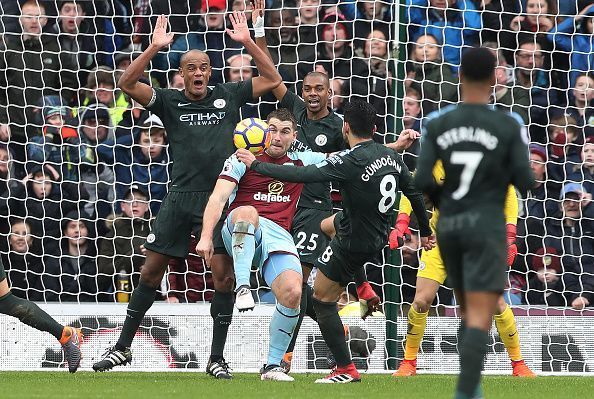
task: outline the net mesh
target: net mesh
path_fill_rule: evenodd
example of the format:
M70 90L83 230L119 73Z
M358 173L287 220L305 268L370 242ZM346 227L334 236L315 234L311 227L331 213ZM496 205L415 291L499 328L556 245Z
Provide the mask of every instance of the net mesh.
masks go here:
M594 304L594 206L589 203L594 190L593 97L594 80L587 74L592 68L592 1L481 0L333 1L305 0L266 0L266 36L274 62L290 90L300 93L303 76L313 70L329 73L333 93L330 106L339 114L348 98L363 97L373 104L378 112L376 141L392 142L403 127L421 130L427 114L459 101L458 66L463 48L481 45L493 49L498 58L497 83L491 100L496 107L516 112L525 122L530 136L532 165L541 185L520 201L517 244L520 253L510 271L506 297L517 311L542 311L517 318L528 364L542 371L589 371L587 351L582 353L584 339L592 330L571 313ZM118 77L148 45L157 15L166 14L175 37L169 51L161 51L152 61L144 77L155 86L183 88L183 81L176 72L182 54L189 49L206 50L213 66L211 84L246 79L257 74L250 56L225 34L230 10L246 10L244 1L113 0L64 2L1 2L0 123L0 250L14 294L37 301L81 303L127 301L138 280L144 256L142 246L167 189L170 162L164 134L141 135L142 108L116 88ZM378 318L386 331L360 324L380 342L369 360L379 368L392 367L402 356L406 312L413 300L418 259L418 241L413 238L402 251L382 254L382 265L367 264L367 276L386 304L385 314L399 323ZM455 339L452 292L443 286L438 293L420 358L420 367L432 372L455 372ZM173 260L162 283L161 298L170 302L210 301L214 289L210 272L194 253L186 260ZM242 117L265 117L277 104L270 94L242 108ZM309 354L322 340L309 329L296 346ZM256 274L252 283L262 303L273 301L269 290ZM413 171L419 147L417 142L403 156ZM117 324L96 317L88 329L117 328ZM505 362L495 333L491 357ZM314 355L312 362L297 360L297 368L308 368L326 355ZM185 327L208 320L183 318ZM256 367L248 360L241 368ZM566 196L580 201L563 201Z

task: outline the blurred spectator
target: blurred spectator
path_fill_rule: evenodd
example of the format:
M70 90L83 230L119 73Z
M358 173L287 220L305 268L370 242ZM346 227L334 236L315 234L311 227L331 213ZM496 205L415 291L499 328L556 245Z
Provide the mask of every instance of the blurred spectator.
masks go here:
M85 204L84 208L87 213L97 218L104 219L113 212L113 203L115 196L113 188L114 180L114 173L111 165L113 161L115 137L113 127L110 122L108 109L102 104L92 104L81 111L80 116L79 134L82 146L85 150L85 157L81 160L79 180L89 196L89 201ZM102 233L105 226L100 225Z
M576 83L577 77L592 70L592 66L591 55L594 50L594 31L593 27L594 9L593 5L588 5L580 11L580 12L575 18L569 17L556 26L551 26L548 30L550 31L546 38L555 44L555 49L570 53L570 80L569 84L572 88Z
M60 184L60 175L53 166L47 165L37 165L33 166L29 175L20 182L11 187L11 196L9 200L9 209L12 215L24 218L31 227L31 231L33 235L42 239L42 248L45 253L55 254L59 246L60 228L60 219L69 212L78 208L80 199L85 193L80 193L77 185L68 183Z
M563 186L560 198L561 202L557 217L548 219L545 224L544 246L554 248L561 257L562 269L565 273L564 277L565 283L565 294L568 305L579 311L587 306L594 304L594 231L592 227L592 220L583 217L584 212L588 212L591 200L580 185L576 183L568 183Z
M571 94L570 105L567 110L567 113L574 117L577 123L577 127L581 128L585 128L587 135L594 135L594 76L588 73L580 73L576 78Z
M403 100L403 109L404 113L402 121L404 129L411 129L421 132L421 122L423 116L421 106L421 96L418 90L412 85L405 89L405 92ZM410 171L414 171L416 168L416 163L418 155L420 151L420 140L416 140L403 154L403 159Z
M299 43L317 43L320 39L317 32L317 27L320 21L320 0L298 0L298 20L299 26L298 33Z
M382 30L372 30L366 37L362 51L362 56L368 64L370 75L368 83L369 91L368 102L373 105L377 112L377 118L376 125L378 133L383 134L390 130L393 130L393 121L388 114L388 110L394 109L394 102L390 92L392 81L391 75L388 69L388 44L387 37Z
M518 114L526 125L529 123L529 118L528 111L530 104L530 92L525 88L518 85L514 85L512 80L510 79L509 66L501 53L497 55L498 65L496 68L496 79L495 92L493 102L497 108Z
M555 248L551 247L540 248L532 258L531 269L528 274L528 280L526 290L526 304L533 305L566 306L566 301L563 294L564 291L563 272L559 256Z
M463 46L472 46L477 42L479 32L482 27L481 17L471 0L406 0L407 8L407 17L409 24L409 31L411 40L415 41L422 35L433 35L439 43L443 43L443 60L456 71L459 65Z
M99 103L104 105L109 109L110 123L115 126L120 123L123 118L124 112L128 109L129 105L127 100L125 94L118 89L116 89L114 71L105 67L100 67L89 74L84 91L84 96L81 100L81 106L87 106L94 103Z
M320 39L317 46L317 51L316 70L327 73L330 78L338 78L350 81L351 92L344 94L351 95L367 96L369 92L368 82L369 68L365 61L353 55L351 32L346 21L341 14L327 14L320 25Z
M426 115L444 105L455 103L458 98L458 81L453 74L450 68L441 61L440 56L440 47L435 37L431 35L423 35L417 38L410 56L411 62L407 63L407 80L405 84L409 85L413 83L420 85L423 114Z
M154 29L157 17L160 15L165 15L169 17L169 24L171 27L171 31L178 35L184 35L189 32L196 32L200 30L200 14L208 9L204 5L208 0L189 0L183 1L161 0L141 0L134 3L134 33L133 40L136 50L143 50L147 48L150 42L150 36Z
M130 99L130 107L122 114L122 119L115 129L115 133L118 143L127 140L127 145L131 145L133 141L133 129L139 125L141 121L141 117L144 107L133 99ZM149 80L143 77L141 77L138 81L146 84L150 84ZM182 88L183 86L183 78L182 80Z
M62 239L60 263L60 301L98 301L100 292L107 292L107 284L98 278L97 269L97 251L94 236L95 228L92 223L89 215L78 211L74 211L67 214L65 218L61 220Z
M109 232L101 244L98 261L98 270L101 280L107 280L102 284L110 286L116 283L112 280L116 274L126 275L131 281L130 293L138 285L141 267L144 263L145 258L142 247L150 230L150 217L148 201L148 193L141 185L132 185L121 202L122 215L115 215L110 226Z
M359 39L368 38L368 37L372 31L382 31L385 40L390 39L391 11L390 5L391 1L385 0L364 0L356 2L358 11L354 26L354 34L355 40ZM357 47L365 43L354 43Z
M303 78L306 74L312 70L313 64L316 54L315 47L308 43L302 41L298 35L298 26L295 10L284 8L267 10L265 14L266 21L266 36L272 58L280 73L288 87L292 87L299 78Z
M6 144L0 144L0 235L5 235L10 231L9 218L10 209L8 205L10 197L12 196L11 189L14 185L19 184L16 180L12 179L10 153ZM4 251L6 247L2 241L0 241L0 251Z
M343 109L345 97L343 93L343 89L346 84L345 80L339 79L330 79L330 86L332 93L331 98L331 102L330 106L334 112L340 114L338 115L343 115Z
M134 143L119 139L115 149L115 176L117 199L122 200L128 192L130 185L137 184L149 192L150 208L153 215L157 213L161 203L167 192L167 186L169 179L169 170L170 166L167 148L167 135L162 122L158 116L147 111L144 111L138 127L134 129ZM115 205L117 210L120 205Z
M581 163L569 167L568 180L582 184L586 192L594 196L594 137L589 137L582 147L581 154Z
M34 244L38 239L32 235L31 228L28 223L21 219L15 219L11 224L8 239L8 253L2 254L2 262L5 268L12 292L17 296L23 298L36 301L43 300L44 297L41 282L41 274L44 272L42 258L39 254L39 246Z
M551 132L552 143L549 147L551 165L550 170L550 178L556 181L564 181L567 177L567 170L577 164L581 163L581 148L584 142L583 130L577 127L575 119L570 115L564 114L555 120L552 120L548 130Z
M253 77L254 71L252 64L252 57L248 54L237 54L230 57L227 61L227 65L225 68L225 82L237 82L249 80ZM259 117L260 115L259 109L257 103L248 103L242 107L240 111L241 119L252 117Z
M505 46L506 40L505 35L512 36L509 27L515 16L519 15L521 10L521 3L517 0L475 0L475 4L478 10L482 10L483 28L480 33L482 39L483 45L487 42L502 43L501 47L498 44L496 48L501 48L505 56L508 63L513 63L513 51L516 46L509 48Z
M59 14L54 25L48 31L49 34L57 35L61 49L61 54L64 59L68 58L67 65L74 65L75 69L78 73L78 80L76 88L82 87L86 83L89 72L98 65L109 65L108 57L113 50L105 48L104 34L100 35L97 28L102 28L99 19L94 17L86 18L86 11L82 2L70 1L63 1L58 3L58 8Z
M231 56L240 53L240 46L225 33L225 13L227 6L225 0L202 0L202 10L205 14L203 26L186 34L177 36L170 48L165 64L161 63L156 65L159 69L166 70L179 68L181 56L189 50L195 49L207 52L209 57L212 69L212 74L209 82L213 85L223 82L223 69L225 65L225 60Z
M168 277L169 287L166 300L170 303L191 303L201 301L211 301L214 291L214 286L211 273L206 269L204 261L196 254L195 250L198 240L192 235L190 242L188 256L184 259L175 258L170 260Z
M42 33L47 21L44 4L33 0L27 0L21 6L21 16L19 20L22 28L22 35L6 35L0 49L3 55L0 59L0 87L4 88L0 93L0 136L1 141L7 142L6 125L10 123L10 136L13 153L17 160L21 162L25 161L25 150L24 145L29 137L35 134L33 106L42 96L60 94L69 101L73 98L74 90L77 86L74 73L77 69L76 65L69 64L67 57L61 60L61 48L56 36Z
M536 40L540 40L543 47L547 47L543 36L556 25L555 20L557 13L557 1L553 0L526 0L523 8L523 12L512 19L509 26L505 29L515 32L535 34L538 35ZM502 44L506 48L516 48L513 42L517 40L518 34L513 34L504 39Z
M183 90L185 88L185 84L183 78L180 73L179 71L172 71L169 76L168 83L168 88Z

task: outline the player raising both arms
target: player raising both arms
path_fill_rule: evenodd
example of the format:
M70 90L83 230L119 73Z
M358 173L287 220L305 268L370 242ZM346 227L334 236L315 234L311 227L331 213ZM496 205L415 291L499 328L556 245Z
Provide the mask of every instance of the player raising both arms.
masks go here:
M299 168L260 162L248 151L240 150L236 152L237 157L253 171L285 181L302 182L321 182L340 181L344 208L336 234L314 265L319 269L314 284L313 305L321 332L336 361L337 369L327 377L316 381L320 383L346 383L360 380L360 376L351 359L344 335L343 325L337 311L337 301L346 286L368 261L375 258L388 241L389 219L399 188L410 198L419 221L423 245L428 249L433 245L428 238L431 234L422 195L414 189L410 173L399 155L392 150L373 141L376 113L372 105L359 100L354 100L345 106L343 134L350 148L318 164Z
M232 253L237 283L249 283L250 273L252 263L259 268L266 282L270 286L277 301L270 325L270 344L267 364L262 370L261 380L293 381L292 377L285 374L280 364L294 332L298 319L301 296L302 276L297 250L292 237L289 233L298 200L304 184L279 181L247 169L234 155L228 159L207 205L204 216L204 229L195 251L209 262L213 251L212 235L226 202L231 198L230 204L222 234L227 250ZM291 164L301 166L320 162L326 158L325 154L310 152L287 153L296 136L297 123L289 110L281 108L271 113L268 118L272 141L270 147L258 158L260 162L282 165Z
M497 304L505 286L506 272L506 226L504 214L505 196L511 183L523 193L533 186L534 180L529 164L527 146L522 137L525 133L517 120L508 113L490 108L489 102L495 80L496 59L489 49L475 48L466 51L462 57L460 72L462 104L449 108L440 115L427 123L422 143L415 180L419 188L426 192L441 212L436 229L441 254L447 271L449 283L453 288L460 307L462 319L458 336L461 372L458 380L456 399L481 398L482 394L480 387L480 377L489 339L489 333ZM436 182L433 171L439 159L443 164L445 179L441 185Z
M416 358L424 335L429 309L434 300L440 285L444 284L447 275L437 243L436 247L428 251L423 251L420 260L420 265L417 276L415 297L408 313L408 325L404 358L394 376L401 377L416 375ZM521 377L536 377L526 364L522 356L519 336L513 312L506 303L502 295L498 301L495 317L495 324L500 337L506 348L512 363L513 375ZM518 212L518 202L515 188L510 185L506 196L504 209L507 234L507 265L511 267L517 253L516 240L516 228ZM406 197L402 195L395 228L390 235L390 249L399 248L399 237L401 241L408 229L412 209L410 203ZM443 165L439 161L433 169L433 176L436 181L441 183L444 179ZM438 209L433 208L430 224L434 234L439 212Z
M347 148L342 135L343 119L328 106L331 93L329 80L326 74L318 72L310 72L304 77L301 96L289 91L284 82L271 91L279 102L279 106L290 109L298 122L298 133L292 151L311 151L327 153L334 153ZM315 320L316 315L311 305L313 291L307 282L315 262L329 243L328 238L320 230L321 221L332 215L332 203L330 195L330 181L305 183L297 209L292 229L292 233L299 252L303 275L303 293L300 307L301 311L295 333L283 362L283 366L288 371L290 367L292 356L300 325L305 314ZM369 314L378 309L380 300L367 281L364 270L359 270L355 278L358 295ZM253 5L252 21L254 21L255 41L259 48L271 58L264 32L264 0L254 0ZM404 131L398 141L388 146L399 151L408 147L416 137L415 131Z
M23 323L41 331L47 332L54 336L61 344L64 352L65 358L71 373L76 372L80 364L81 358L80 346L82 342L82 334L80 330L72 327L61 325L33 302L15 296L10 290L3 264L0 259L0 313L15 317Z
M167 20L165 16L158 17L151 45L128 67L119 80L119 87L132 98L160 117L167 131L169 143L174 161L170 186L145 245L147 252L146 260L141 270L140 283L132 294L123 328L116 345L108 350L103 360L92 365L95 371L103 371L131 362L130 345L146 311L151 307L170 258L186 256L191 232L200 233L204 209L225 161L234 151L232 133L240 119L239 108L251 100L257 98L279 85L281 79L273 64L251 39L244 14L236 12L229 16L234 29L226 31L232 39L243 44L255 61L260 76L243 82L219 84L212 89L207 87L212 71L207 53L195 50L188 51L181 58L179 71L184 80L185 90L155 89L139 81L151 59L162 49L167 47L173 39L173 33L167 33ZM223 357L223 351L233 311L233 297L234 278L231 258L227 255L218 226L214 236L214 254L210 262L215 289L211 305L211 314L213 318L213 339L207 373L217 378L233 378Z

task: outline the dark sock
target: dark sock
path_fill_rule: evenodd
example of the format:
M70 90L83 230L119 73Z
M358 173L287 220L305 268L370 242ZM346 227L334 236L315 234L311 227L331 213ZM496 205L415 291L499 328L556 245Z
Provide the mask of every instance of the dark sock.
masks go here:
M0 313L12 316L17 318L23 323L41 331L48 332L59 340L61 338L64 327L53 319L52 317L32 302L18 297L17 297L10 292L0 298Z
M460 349L460 367L461 371L459 377L457 387L457 392L465 395L470 398L474 395L477 389L480 384L481 374L485 357L489 338L488 332L474 328L467 328L463 338L462 345Z
M317 320L321 332L327 345L334 356L338 367L345 367L352 363L350 353L345 338L343 325L338 313L336 302L323 302L313 298L314 307L317 314Z
M307 297L307 308L305 314L311 318L312 320L317 321L317 316L316 312L314 308L313 297L313 288L310 286L306 284L303 288L302 295L306 295Z
M213 321L213 335L212 339L210 360L215 361L222 360L224 348L226 342L228 330L231 323L234 303L234 294L215 291L214 295L211 302L210 311Z
M462 321L461 319L457 333L458 352L460 355L460 351L462 347L462 343L466 332L466 325L463 319Z
M309 301L311 302L310 298L313 292L311 288L305 281L302 287L302 294L301 298L299 318L294 330L293 335L286 352L289 353L293 352L301 325L304 317L306 313ZM309 296L308 293L308 287L309 289ZM315 314L315 310L313 313Z
M147 285L141 280L138 286L132 293L127 309L127 314L119 339L115 346L117 350L123 350L126 348L130 347L134 337L142 321L145 314L154 302L155 298L156 289Z

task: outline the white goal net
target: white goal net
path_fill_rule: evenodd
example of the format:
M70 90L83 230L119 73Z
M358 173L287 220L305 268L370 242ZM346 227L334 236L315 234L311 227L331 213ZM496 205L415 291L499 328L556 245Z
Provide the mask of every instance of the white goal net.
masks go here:
M116 82L126 68L148 45L156 17L164 13L175 36L169 51L161 51L151 63L145 77L153 86L183 88L183 79L176 73L182 53L192 48L207 51L213 68L210 84L248 79L257 73L250 56L225 34L231 10L250 10L247 0L175 0L0 1L0 253L14 294L40 303L62 322L84 327L87 338L85 363L97 358L116 338L123 321L125 304L137 282L144 257L142 246L168 187L171 163L166 135L145 132L160 125L117 88ZM266 0L265 33L273 60L288 88L300 94L304 75L315 70L329 74L333 94L329 105L339 115L349 98L365 98L378 110L376 141L393 142L403 128L421 129L428 114L459 101L458 65L464 48L476 46L490 47L498 57L497 82L492 98L493 106L517 113L524 121L529 139L532 165L540 185L520 200L517 243L519 254L510 270L506 299L516 314L524 358L536 372L591 373L593 366L592 346L594 303L594 173L594 38L592 0ZM148 314L135 341L135 368L146 370L204 368L209 351L211 322L208 307L214 288L210 272L192 251L193 241L187 259L172 260L159 292L159 302ZM412 301L419 260L418 241L412 238L401 251L381 253L382 264L367 264L367 277L384 302L383 316L367 319L345 318L359 332L349 337L358 367L378 372L395 368L402 359L407 311ZM458 371L455 307L450 289L442 287L432 308L417 365L422 372L449 373ZM235 316L226 352L235 369L256 370L266 356L269 304L275 301L261 278L254 273L253 288L262 308L250 316ZM62 355L44 336L6 316L0 316L0 349L3 369L60 368ZM326 369L327 349L314 322L306 318L295 351L294 370ZM508 373L511 368L496 330L485 367L491 373ZM242 108L242 117L265 117L278 106L272 94ZM404 154L405 163L414 171L418 142Z

